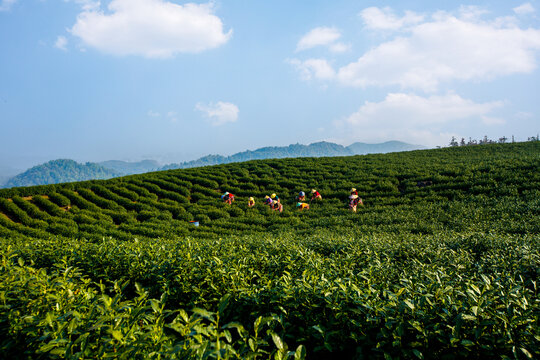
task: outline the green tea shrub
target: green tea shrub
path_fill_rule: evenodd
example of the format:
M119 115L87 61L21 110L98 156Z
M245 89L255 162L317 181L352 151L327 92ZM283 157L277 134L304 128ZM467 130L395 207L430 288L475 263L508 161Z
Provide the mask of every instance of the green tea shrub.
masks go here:
M6 200L7 199L0 198L0 211L9 216L13 221L18 222L30 227L39 228L43 229L47 226L46 222L42 220L34 219L27 214L27 213L17 206L14 202Z
M124 184L120 183L121 184L108 186L108 190L120 196L128 199L134 202L138 200L139 199L139 195L134 191L130 190L126 187L128 184Z
M52 223L47 226L46 231L52 234L57 235L61 235L67 237L74 237L77 235L78 231L78 227L70 227L63 224L56 223Z
M19 196L15 196L11 199L16 205L28 214L31 218L40 220L49 221L51 220L51 216L47 213L39 209L35 204L30 201L25 200Z
M100 212L100 208L95 204L89 201L82 197L72 190L66 189L62 189L63 188L59 189L60 193L68 198L72 204L80 208L81 209L87 209L96 212Z
M33 196L32 202L37 205L40 209L44 211L50 215L54 217L68 217L71 215L70 214L66 212L61 210L58 206L47 199L46 199L40 195L35 195L37 196Z
M186 222L192 221L194 220L194 216L191 213L187 212L180 212L174 216L175 219L183 221L188 221Z
M232 217L240 217L244 215L245 213L242 209L237 206L227 206L226 208L225 206L225 211Z
M60 207L65 207L71 205L71 203L69 199L61 194L56 192L51 192L53 193L48 194L50 201L51 201Z
M230 216L228 212L221 210L216 209L212 209L212 210L207 211L206 214L211 220L214 220L222 218L229 218Z
M144 211L139 212L137 216L137 220L140 222L142 222L150 220L155 219L158 217L159 213L160 212L143 210Z
M102 212L110 217L116 225L132 222L136 221L131 214L124 211L112 210L105 210L105 208Z
M235 344L245 333L255 334L256 320L276 316L269 329L281 339L265 332L266 351L253 357L276 358L276 349L303 345L311 358L538 358L538 304L537 283L539 265L540 202L539 145L526 143L338 158L281 159L137 175L110 180L55 185L55 190L71 201L62 208L42 196L41 188L23 191L33 199L22 199L19 191L0 194L4 205L26 220L21 221L7 210L0 210L0 292L4 304L0 309L0 345L4 356L89 358L104 357L151 357L172 358L181 353L178 344L188 336L181 358L188 358L205 345L203 356L218 358L205 336L217 329L228 330L220 345ZM312 202L310 210L296 211L294 198L301 189L308 194L312 187L322 192L323 201ZM181 309L206 308L204 317L186 313L200 321L192 327L173 321ZM285 207L283 214L272 211L262 203L263 196L277 193ZM349 188L356 187L365 203L354 213L348 209ZM177 201L168 194L175 188L191 189L190 203ZM221 202L218 190L237 194L237 201L231 205ZM145 288L146 300L136 305L139 294L136 282ZM244 324L241 333L223 324ZM255 196L256 206L247 208L247 196ZM249 358L245 351L230 357ZM262 345L253 341L243 349ZM146 333L151 341L140 345ZM418 187L418 180L433 182ZM160 322L147 322L155 314ZM200 221L198 228L187 222Z
M80 196L92 203L103 209L120 211L125 210L115 202L104 198L99 196L89 189L83 188L78 188L77 191Z
M192 185L193 183L193 188L192 190L196 188L201 188L209 190L214 190L218 188L218 184L216 181L200 177L195 177L191 179Z
M77 213L79 214L74 215L73 220L78 224L94 224L98 221L96 219L86 214L82 213Z
M142 197L150 199L157 201L158 200L158 196L156 194L152 193L142 186L142 182L132 180L132 183L128 183L124 186L130 190L136 193L140 197Z

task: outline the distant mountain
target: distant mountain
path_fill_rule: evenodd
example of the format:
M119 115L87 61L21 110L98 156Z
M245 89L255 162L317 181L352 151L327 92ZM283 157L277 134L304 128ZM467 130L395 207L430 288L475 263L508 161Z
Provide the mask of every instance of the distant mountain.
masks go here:
M354 155L351 151L341 145L323 141L308 145L296 144L292 144L288 146L278 147L265 147L254 150L249 150L237 153L230 156L213 155L209 155L196 160L175 164L170 164L161 168L161 170L196 167L254 160L274 158L305 157L340 156Z
M95 179L108 179L114 177L121 176L122 174L94 163L80 164L72 160L64 159L50 161L41 165L36 166L10 179L3 187L14 187L40 185L79 181Z
M151 160L145 160L137 162L129 162L113 160L96 163L80 164L72 160L55 160L32 168L10 179L3 187L29 186L98 179L106 179L126 175L143 173L153 171L197 167L272 158L317 157L345 156L404 151L427 148L419 145L413 145L397 141L393 141L377 144L367 144L358 142L346 147L334 143L321 141L308 145L296 144L280 147L265 147L254 150L243 151L229 156L215 155L208 155L195 160L175 164L171 164L161 167L157 161Z
M414 145L398 141L389 141L382 143L374 144L370 144L358 142L352 144L347 147L350 150L356 155L359 155L375 153L384 153L406 151L417 150L422 149L426 149L427 147L420 145Z
M2 188L5 183L14 176L18 174L24 170L18 169L16 169L9 166L4 166L0 165L0 188Z
M105 168L112 170L124 175L139 174L154 171L160 169L161 165L157 161L153 160L144 160L137 162L129 162L117 160L110 160L97 163Z
M377 144L368 144L357 142L347 147L337 144L323 141L310 144L311 145L294 144L282 147L267 147L237 153L230 156L213 155L209 155L196 160L175 164L170 164L161 168L161 170L196 167L261 159L299 157L347 156L374 153L383 153L421 149L427 148L420 145L413 145L397 141L393 141Z

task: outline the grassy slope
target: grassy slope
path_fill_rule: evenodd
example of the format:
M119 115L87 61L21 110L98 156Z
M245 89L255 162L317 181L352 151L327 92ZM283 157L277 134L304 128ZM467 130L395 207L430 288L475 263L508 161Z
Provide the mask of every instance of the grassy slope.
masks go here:
M32 262L34 268L52 269L76 265L80 272L71 282L86 278L92 281L132 281L122 291L126 299L136 299L135 281L141 284L154 299L166 293L166 309L202 307L214 311L226 302L219 314L227 321L239 321L253 334L257 316L275 314L276 324L270 326L295 350L300 343L319 358L370 356L428 357L498 355L519 356L538 355L538 313L540 307L535 283L539 269L540 149L538 142L472 147L341 158L266 160L195 169L168 171L110 180L0 191L0 234L3 238L4 289L11 287L6 276L23 268L8 260ZM294 194L314 187L323 194L324 201L301 213L293 210ZM355 215L345 209L349 187L357 187L367 205ZM32 351L57 338L50 334L43 340L37 335L5 348ZM275 192L282 198L286 208L284 214L273 213L261 204L262 196ZM231 207L218 202L219 192L227 190L237 195L237 202ZM276 342L267 332L266 350L280 353ZM1 331L23 326L12 318L8 327L4 313ZM246 207L247 196L255 196L259 204L253 210ZM143 353L157 346L133 341ZM110 346L127 351L114 336ZM433 181L431 186L418 188L417 181ZM172 345L186 337L168 335ZM194 219L202 222L198 229L187 222ZM237 351L242 348L240 339L232 340ZM166 340L163 351L170 354ZM74 336L54 335L63 339Z

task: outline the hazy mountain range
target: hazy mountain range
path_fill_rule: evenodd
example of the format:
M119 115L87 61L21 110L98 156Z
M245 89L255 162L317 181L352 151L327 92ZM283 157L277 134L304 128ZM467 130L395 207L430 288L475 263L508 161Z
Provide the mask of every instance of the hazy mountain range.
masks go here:
M359 155L374 153L384 153L425 149L425 146L408 144L400 141L390 141L385 143L369 144L357 142L346 147L341 145L329 142L319 142L308 145L296 144L280 147L265 147L254 150L249 150L228 156L216 155L208 155L195 160L162 166L156 160L145 160L137 162L129 162L117 160L112 160L96 163L81 164L72 160L64 159L54 160L31 168L24 172L9 179L2 187L9 187L28 186L80 181L95 179L106 179L126 175L143 173L153 171L196 167L271 158L344 156Z

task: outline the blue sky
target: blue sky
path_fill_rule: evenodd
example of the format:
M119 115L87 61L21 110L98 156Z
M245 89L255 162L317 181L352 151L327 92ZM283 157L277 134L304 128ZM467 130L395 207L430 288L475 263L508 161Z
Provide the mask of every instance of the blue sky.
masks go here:
M234 1L192 2L156 0L0 0L0 172L7 173L60 157L84 161L155 159L165 163L187 160L211 153L230 154L248 149L328 140L347 145L356 141L372 143L395 140L430 146L446 145L451 137L494 138L514 135L517 141L540 133L540 77L538 67L540 52L540 1L480 1L459 3L446 1Z

